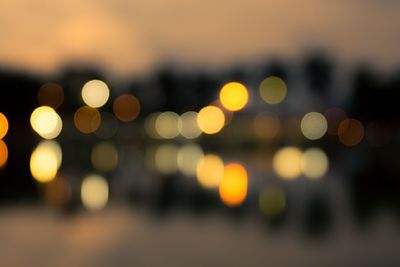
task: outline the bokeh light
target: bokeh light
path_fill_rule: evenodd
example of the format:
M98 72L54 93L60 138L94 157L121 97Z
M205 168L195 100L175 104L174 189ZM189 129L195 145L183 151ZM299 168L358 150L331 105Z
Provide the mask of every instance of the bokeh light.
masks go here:
M321 177L325 175L328 170L329 166L329 161L327 156L325 152L322 150L318 148L309 148L303 152L301 165L303 174L307 177L311 179L316 179Z
M135 120L138 116L140 112L140 103L136 97L132 95L128 94L124 94L117 97L114 102L113 107L113 111L115 115L120 121L125 122L129 122Z
M39 143L36 149L48 151L51 151L56 159L57 163L57 168L61 168L60 167L62 163L62 150L60 145L58 142L51 140L47 140Z
M179 127L179 131L182 136L188 139L194 139L200 136L201 135L201 131L197 123L197 116L198 116L197 112L191 111L190 111L183 113L180 117Z
M206 189L213 189L218 188L221 179L224 172L224 163L222 159L218 156L213 154L207 154L199 161L196 170L196 174L198 182Z
M281 177L288 180L292 180L298 177L301 173L301 166L302 154L301 150L295 147L284 147L276 152L273 157L273 161L272 163L274 171Z
M235 207L241 205L244 201L247 195L248 185L248 179L247 172L243 165L236 163L230 163L225 166L222 178L219 187L219 191L220 197L223 203L229 207Z
M260 192L259 199L259 207L262 214L268 217L275 217L281 215L284 211L286 207L286 196L284 192L281 188L274 186L270 186L272 187L267 187Z
M117 165L118 163L118 151L115 145L109 142L103 142L96 144L93 148L91 154L91 161L93 166L96 170L105 172L113 170Z
M199 162L203 157L204 155L203 151L199 145L195 144L187 144L185 145L184 145L179 149L177 157L177 161L178 167L181 172L187 176L195 176L196 172L196 169Z
M324 116L320 113L316 112L310 112L306 114L302 117L301 124L301 130L304 136L309 139L311 140L315 140L319 139L324 136L327 130L328 124L327 126L327 121Z
M237 82L231 82L224 85L221 90L219 96L220 101L224 108L231 111L238 111L244 108L248 102L249 95L248 92L247 88L242 84Z
M64 99L64 95L63 88L59 85L55 83L46 83L40 87L38 91L37 96L38 101L41 106L49 106L55 109L57 109L63 103Z
M164 144L162 145L161 145L156 149L154 161L156 169L161 173L164 174L170 174L175 173L178 169L177 156L178 158L178 148L176 145L172 144Z
M328 124L327 132L331 135L337 135L338 133L338 128L341 121L347 118L345 111L340 108L334 107L335 108L331 108L325 111L324 116L326 117Z
M99 126L95 132L94 132L96 136L103 139L107 139L112 138L116 134L118 130L119 124L117 120L114 116L114 115L108 112L101 112L100 114L101 118L101 122Z
M168 139L172 139L178 136L179 134L179 119L180 121L179 115L174 112L169 111L161 113L157 116L155 123L155 128L158 135L163 138Z
M75 126L80 132L85 133L91 133L97 130L99 127L101 123L101 116L98 110L94 108L92 108L88 106L84 106L82 107L81 107L75 112L74 117L74 122Z
M361 142L364 136L364 128L361 122L355 119L344 119L340 124L338 130L338 136L341 143L347 146L352 146L356 145Z
M90 175L85 177L82 183L81 188L81 197L83 205L90 211L97 211L102 209L106 206L108 202L109 192L109 187L107 182L102 176L96 175Z
M7 133L9 128L9 124L6 116L2 113L0 113L0 139L4 138L4 137Z
M91 80L86 83L83 87L81 92L82 98L85 104L93 108L97 108L101 107L107 103L110 93L107 84L102 81L98 80Z
M51 206L58 207L60 207L67 204L71 199L72 195L72 190L70 184L63 178L59 176L58 175L55 179L46 184L44 195L45 200L47 204Z
M253 122L253 130L256 137L261 140L270 140L275 138L280 134L281 128L281 123L277 115L273 113L265 112L266 113L261 113L256 116Z
M287 94L287 87L284 81L280 78L275 76L272 76L267 78L262 81L259 87L260 96L266 103L271 104L278 104L282 102L285 98Z
M203 132L207 134L215 134L219 132L223 127L225 123L225 116L222 110L215 106L207 106L200 110L197 117L197 122L199 127L202 131Z
M158 139L163 138L157 133L156 126L156 121L158 117L161 113L160 112L156 112L147 116L145 120L144 125L145 131L148 136L155 139Z
M57 137L61 133L62 127L62 122L61 117L57 114L53 108L46 106L42 106L35 109L32 113L30 118L30 122L33 130L37 133L43 138L48 139L53 139Z
M0 168L4 167L7 162L8 158L8 149L6 143L2 140L0 140Z
M31 173L34 179L41 183L45 183L49 182L55 178L58 170L61 164L60 150L61 150L59 146L55 143L41 143L36 147L31 156L30 161L30 167Z

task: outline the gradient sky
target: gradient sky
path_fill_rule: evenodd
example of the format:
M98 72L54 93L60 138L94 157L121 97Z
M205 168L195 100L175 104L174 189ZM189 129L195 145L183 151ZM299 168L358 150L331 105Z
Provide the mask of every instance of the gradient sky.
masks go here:
M399 48L400 44L400 1L392 0L338 0L334 1L322 0L306 0L302 1L284 0L205 0L201 1L181 0L46 0L0 0L0 65L38 72L54 72L66 63L75 61L96 64L111 74L119 76L148 71L162 62L171 61L189 65L218 67L237 62L254 60L266 56L276 55L292 58L300 55L312 48L322 48L332 52L340 58L351 61L368 60L377 64L392 65L400 62Z

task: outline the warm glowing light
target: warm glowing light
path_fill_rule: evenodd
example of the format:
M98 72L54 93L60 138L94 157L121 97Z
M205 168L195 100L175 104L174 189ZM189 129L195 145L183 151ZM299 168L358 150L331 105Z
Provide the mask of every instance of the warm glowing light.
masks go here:
M327 121L323 115L317 112L311 112L306 114L305 114L301 121L301 130L304 136L310 140L314 140L319 139L324 136L327 130Z
M273 158L273 168L276 173L281 177L288 180L292 180L298 177L301 173L301 168L302 152L298 148L292 147L286 147L281 149L276 152Z
M172 139L178 136L179 134L179 115L174 112L169 111L167 112L160 113L155 122L155 128L158 135L163 138L168 139Z
M83 133L91 133L95 131L99 128L101 121L101 116L98 110L90 107L88 106L84 106L82 107L81 107L75 112L74 117L74 123L76 128Z
M324 151L318 148L312 148L305 150L303 153L301 165L303 174L307 177L312 179L316 179L321 177L325 175L328 169L329 165L329 161L327 156Z
M156 121L158 117L161 113L160 112L156 112L149 115L145 120L144 127L146 132L149 137L156 139L160 139L162 137L157 133L156 126Z
M125 122L129 122L135 120L138 116L140 112L140 104L138 100L135 96L128 94L123 94L125 95L121 95L115 99L113 106L113 110L116 117L121 121Z
M256 136L258 138L262 140L270 140L276 138L279 134L281 130L281 124L279 119L278 116L273 113L262 113L258 115L257 115L253 123L253 129Z
M49 106L55 109L57 108L63 103L64 99L64 95L63 88L57 84L53 83L47 83L43 85L42 85L38 91L37 97L38 99L39 104L43 106Z
M3 113L0 113L0 139L1 139L7 134L9 127L8 121L6 117Z
M171 144L164 144L160 146L156 149L155 156L155 161L154 159L155 166L158 171L163 174L171 174L177 171L178 167L177 162L178 153L178 149L175 145Z
M196 172L197 165L204 155L203 151L199 145L195 144L186 144L179 149L177 157L177 161L178 167L181 172L187 176L193 176L197 173Z
M60 133L62 129L62 122L61 117L57 114L53 108L47 106L43 106L35 109L32 113L30 120L31 125L34 131L39 134L42 138L49 139L53 139L57 137Z
M107 181L102 177L98 175L90 175L85 177L82 183L81 188L81 197L83 205L89 210L96 211L100 210L106 206L108 201L109 193L109 187Z
M225 205L230 207L234 207L238 206L243 203L247 195L248 183L247 171L241 164L235 163L231 163L225 166L224 171L219 187L219 192L221 199Z
M196 170L196 174L198 182L205 188L210 189L218 188L221 179L224 172L224 163L220 157L212 154L208 154L203 157L198 163Z
M57 168L59 168L61 166L62 162L62 150L58 142L54 141L47 141L49 140L40 142L36 149L39 150L51 151L56 159L57 163Z
M61 163L60 148L56 143L40 143L37 147L33 152L30 159L30 167L31 173L34 179L41 183L46 183L52 181L56 177L58 169Z
M231 111L237 111L243 109L248 102L248 98L249 98L247 89L243 84L236 82L230 82L223 86L220 92L219 97L220 101L224 108Z
M263 80L260 85L259 89L260 95L265 102L269 104L277 104L283 101L285 98L287 94L287 87L285 83L281 78L273 76L272 76Z
M0 140L0 168L2 168L6 163L8 159L8 149L6 143L4 141Z
M64 205L70 201L71 199L72 192L70 184L64 179L61 177L56 177L56 178L47 184L45 188L44 197L46 201L46 203L52 206L59 207Z
M107 84L102 81L98 80L91 80L84 85L81 92L82 98L86 105L87 105L93 108L98 108L104 105L105 105L108 100L110 92L108 87Z
M184 113L180 116L179 131L182 136L188 139L193 139L198 137L201 135L201 131L197 124L197 118L198 114L197 113L193 111L189 111Z
M223 128L225 121L225 116L222 110L215 106L207 106L200 110L197 117L197 123L199 127L204 133L209 134L215 134L219 132Z
M281 188L277 187L268 187L261 191L261 192L259 196L259 207L261 212L265 215L269 217L275 217L280 215L284 212L286 205L286 197L284 192Z
M101 112L100 117L101 115L101 122L99 126L95 132L95 135L99 137L99 138L106 139L112 138L117 133L119 125L117 119L111 113L107 112Z
M91 154L91 161L94 168L100 171L104 171L105 172L113 170L116 167L118 163L118 151L115 145L111 143L107 142L103 142L96 144L93 148Z
M361 122L355 119L344 119L340 124L338 130L338 136L341 143L347 146L352 146L356 145L361 142L364 136L364 128Z

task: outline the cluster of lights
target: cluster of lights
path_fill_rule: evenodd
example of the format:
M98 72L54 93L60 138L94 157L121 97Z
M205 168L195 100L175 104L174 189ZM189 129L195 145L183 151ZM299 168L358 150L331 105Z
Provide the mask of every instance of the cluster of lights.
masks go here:
M8 148L5 142L2 140L6 135L8 131L9 127L8 121L6 116L2 113L0 113L0 168L2 168L7 163L8 157Z

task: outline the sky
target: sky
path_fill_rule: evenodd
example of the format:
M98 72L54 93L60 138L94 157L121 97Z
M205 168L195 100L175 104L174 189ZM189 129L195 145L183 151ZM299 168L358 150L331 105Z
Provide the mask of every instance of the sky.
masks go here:
M322 0L212 0L195 1L191 0L55 0L0 0L0 66L11 67L41 73L54 73L66 64L78 62L95 64L110 74L122 77L137 73L145 73L166 62L174 62L188 66L221 67L240 62L247 62L270 56L279 56L289 58L295 58L314 48L322 49L333 53L337 58L355 62L363 60L386 66L398 64L400 60L398 49L400 42L400 1L392 0L338 0L334 1Z

